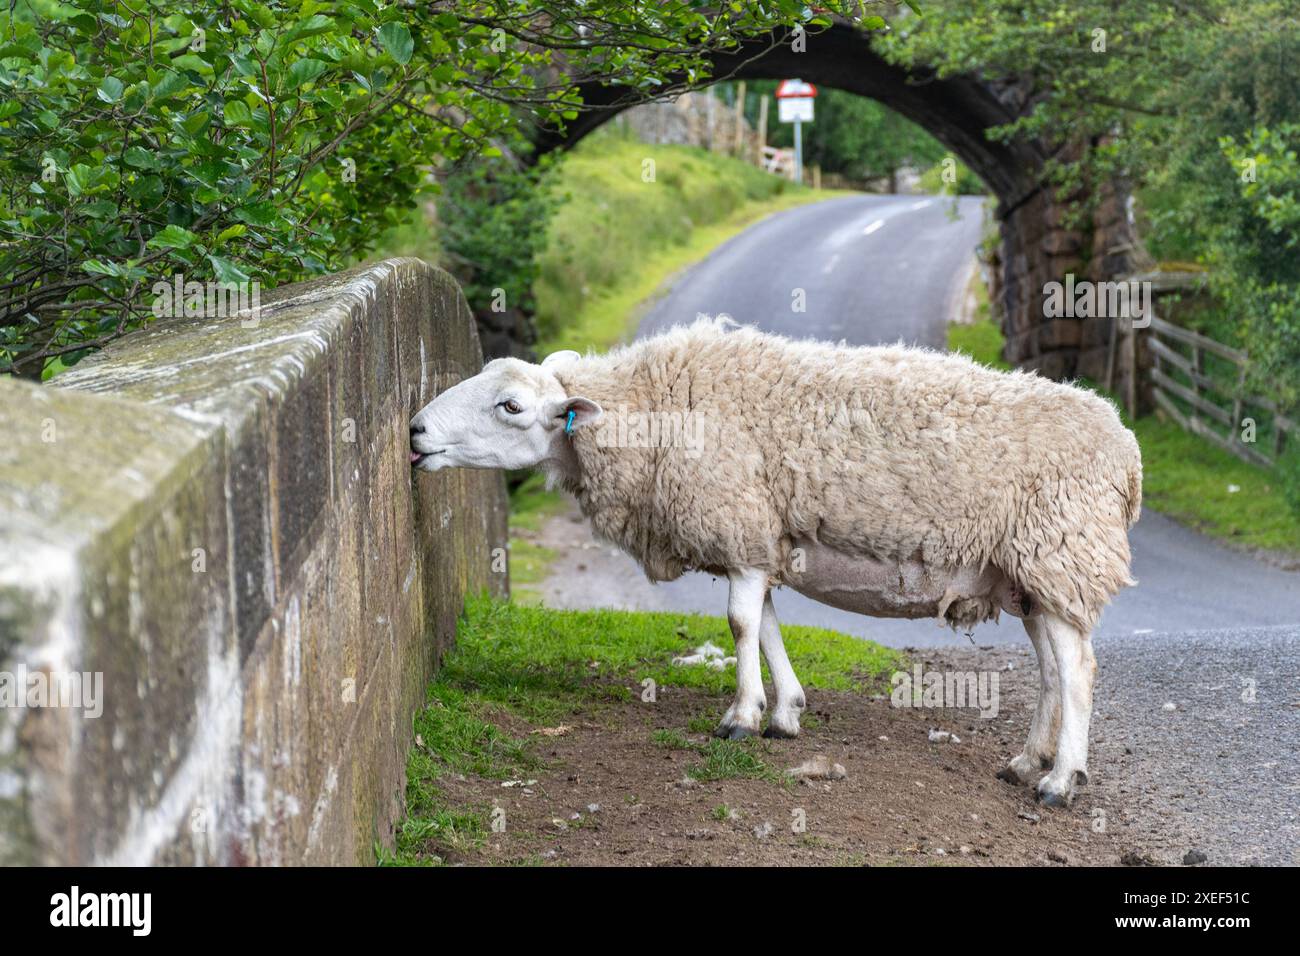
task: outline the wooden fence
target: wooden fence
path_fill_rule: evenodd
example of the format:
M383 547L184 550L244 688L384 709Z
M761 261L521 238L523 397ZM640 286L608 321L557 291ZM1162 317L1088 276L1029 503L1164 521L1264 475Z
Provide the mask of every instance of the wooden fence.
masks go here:
M1153 360L1150 373L1155 403L1183 427L1247 461L1268 467L1275 465L1289 441L1294 441L1298 424L1284 415L1275 402L1246 392L1247 354L1199 333L1180 327L1152 314L1149 327L1149 346ZM1242 440L1249 427L1248 419L1255 424L1250 436L1254 441Z

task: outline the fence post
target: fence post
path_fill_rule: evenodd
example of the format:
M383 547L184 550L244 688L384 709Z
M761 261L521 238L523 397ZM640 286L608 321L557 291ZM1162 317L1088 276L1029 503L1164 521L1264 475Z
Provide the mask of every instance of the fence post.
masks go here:
M735 109L735 122L736 126L734 139L733 152L737 158L744 159L744 135L746 128L745 113L746 85L745 81L740 81L737 87Z

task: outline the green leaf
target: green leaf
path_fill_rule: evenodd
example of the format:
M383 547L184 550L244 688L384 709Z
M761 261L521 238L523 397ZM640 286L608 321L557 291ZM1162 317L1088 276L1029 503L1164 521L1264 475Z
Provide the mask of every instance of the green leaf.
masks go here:
M17 43L0 44L0 60L8 58L20 58L28 60L36 60L36 52L21 44Z
M251 78L260 76L259 68L256 62L248 56L236 54L231 54L230 57L231 62L237 72L242 76L246 78Z
M327 64L321 60L310 58L296 60L290 67L288 72L290 85L295 88L299 87L319 77L327 68Z
M261 202L243 206L234 211L234 217L239 220L255 226L267 226L275 221L277 214L274 204L267 202Z
M107 103L114 103L120 100L123 92L124 86L122 81L112 76L106 76L99 85L96 92L97 97L101 100Z
M167 71L157 80L150 84L150 95L154 98L160 100L166 99L187 88L191 85L189 79L181 73L174 71Z
M172 61L172 65L178 69L191 70L202 73L208 73L212 72L212 66L206 61L196 54L191 53L178 57Z
M85 273L115 277L121 277L124 273L123 268L115 263L105 262L95 259L91 259L82 263L82 269Z
M188 249L198 240L197 236L188 230L172 223L151 237L145 245L150 248L161 249Z
M294 26L284 37L286 42L305 38L327 32L334 28L334 22L330 17L320 14L316 14Z
M76 164L66 171L64 178L69 194L74 197L80 196L90 188L92 177L92 172L89 167L83 164Z
M251 276L227 259L210 254L207 258L213 267L216 279L220 282L224 282L241 284L251 282Z
M250 124L252 119L252 111L242 100L230 100L225 102L223 109L223 116L227 126L242 126Z
M118 210L117 204L108 200L100 200L95 202L82 205L79 209L83 214L91 218L98 219L105 219L116 214Z
M124 161L128 165L140 169L157 170L160 164L155 154L139 146L131 146L123 154Z
M378 35L379 45L400 64L406 65L411 58L414 47L414 42L409 30L404 24L397 22L390 22L383 25L380 29Z

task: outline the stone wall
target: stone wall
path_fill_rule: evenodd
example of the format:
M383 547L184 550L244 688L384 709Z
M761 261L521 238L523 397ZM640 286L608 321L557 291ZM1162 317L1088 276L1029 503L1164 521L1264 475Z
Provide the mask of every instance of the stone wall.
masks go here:
M735 105L728 105L711 90L684 93L675 99L643 104L630 108L619 115L618 121L645 143L692 146L737 156L756 163L761 160L762 143L757 132L736 111Z
M407 453L408 417L438 391L482 366L474 324L455 281L418 259L399 259L267 293L258 316L162 320L89 358L45 387L0 379L0 802L0 863L330 864L370 862L401 811L411 721L440 655L452 641L464 594L485 589L505 595L506 504L499 472L410 473ZM87 673L82 706L17 706L2 693L26 675L26 690Z
M1140 254L1125 206L1125 194L1118 183L1103 183L1098 203L1082 224L1068 223L1068 202L1054 196L1050 187L1039 190L1000 220L1001 246L990 300L998 304L1005 335L1004 355L1009 363L1057 380L1083 377L1102 383L1111 368L1116 392L1126 396L1133 386L1131 324L1104 316L1081 318L1045 316L1046 285L1072 274L1079 280L1101 282L1127 278L1137 271ZM1117 340L1112 351L1112 333Z

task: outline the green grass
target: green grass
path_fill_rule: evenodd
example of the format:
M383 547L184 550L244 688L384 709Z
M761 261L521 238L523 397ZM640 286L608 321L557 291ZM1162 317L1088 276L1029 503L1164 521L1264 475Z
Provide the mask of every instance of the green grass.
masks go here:
M759 779L774 783L787 784L789 778L769 765L758 753L768 749L767 742L758 737L739 741L712 739L696 748L703 759L688 770L688 776L702 783L714 782L729 779Z
M515 601L526 604L539 604L541 598L536 586L544 579L548 567L555 556L552 550L536 542L535 538L548 518L563 511L566 505L564 494L546 490L542 474L533 473L510 493L510 561L511 593Z
M1011 366L1002 358L1003 337L1002 332L994 322L988 319L982 319L968 324L950 324L948 330L948 348L952 351L962 353L981 363L997 369L1008 370Z
M611 692L603 678L626 683L626 694L649 678L661 686L692 687L720 695L735 691L734 671L671 665L672 657L707 640L726 650L734 646L724 618L662 612L644 613L607 610L567 611L478 600L471 602L457 637L457 648L444 665L442 679L531 722L552 720L578 706L597 702ZM784 626L785 646L802 682L808 687L839 690L874 690L903 660L897 652L847 635L812 627Z
M1143 457L1143 504L1214 537L1246 547L1286 552L1300 552L1300 518L1287 506L1280 474L1245 462L1190 433L1163 416L1152 414L1133 421L1124 415L1125 424L1134 429ZM1003 335L994 322L984 318L970 325L949 325L948 346L994 368L1008 368L1001 358Z
M1153 415L1126 422L1134 431L1142 450L1144 471L1143 504L1211 535L1248 547L1287 552L1300 552L1300 519L1288 506L1283 494L1280 474L1249 464L1182 429L1177 423Z
M789 778L769 765L762 757L771 751L770 742L758 737L735 741L712 738L702 743L693 742L678 730L662 729L654 732L651 738L654 744L665 749L691 751L703 758L687 771L687 776L699 782L714 782L727 779L760 779L785 785L790 782Z
M741 161L692 147L647 145L611 130L585 139L558 166L554 188L569 197L551 222L547 247L539 259L540 276L535 288L538 305L539 354L562 348L602 350L626 338L639 311L669 277L698 260L760 218L791 206L830 198L838 193L800 187ZM646 182L642 177L647 159L654 162L654 182Z
M481 844L490 830L491 806L455 807L444 791L448 774L497 780L526 779L542 766L527 729L554 725L576 714L597 716L613 704L638 697L648 677L660 687L694 687L724 699L735 693L735 672L671 665L672 657L708 639L724 649L733 646L725 619L690 615L604 611L559 611L479 598L468 601L454 647L428 691L427 703L414 720L417 742L408 759L407 816L398 830L395 852L382 853L382 863L405 865L447 862ZM889 674L907 664L898 652L849 636L812 627L783 627L787 651L805 687L871 691L885 687ZM651 737L656 746L693 751L701 758L688 773L700 782L743 777L781 782L785 777L762 760L769 742L761 740L692 742L679 730L657 730Z

